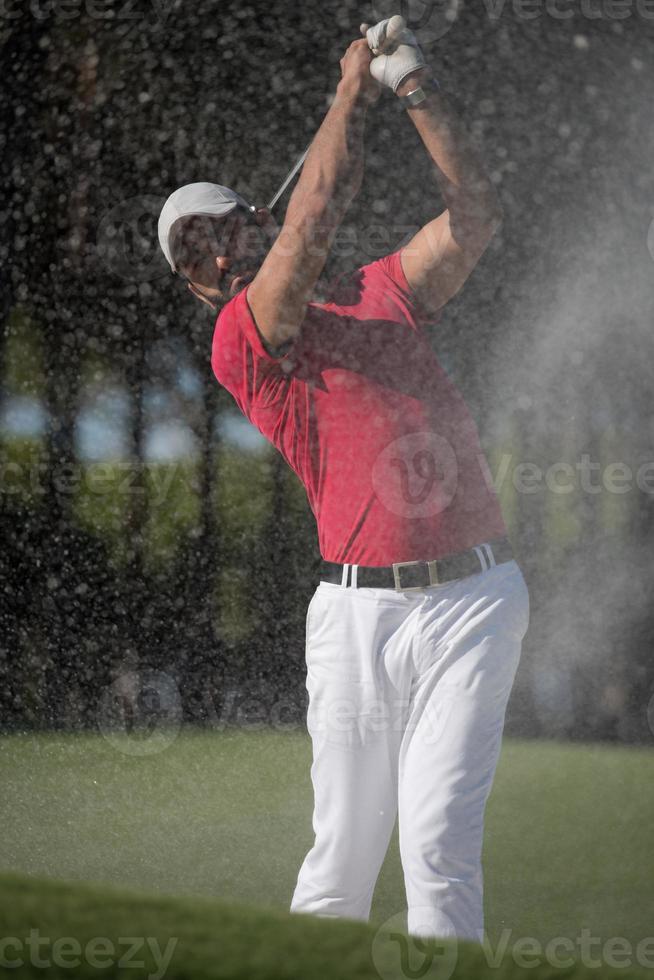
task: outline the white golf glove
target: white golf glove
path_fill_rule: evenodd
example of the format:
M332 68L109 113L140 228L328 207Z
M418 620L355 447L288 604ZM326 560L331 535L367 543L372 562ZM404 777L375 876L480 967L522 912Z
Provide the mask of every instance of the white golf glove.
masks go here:
M387 55L378 53L383 46L386 35L386 28L391 18L387 18L372 26L361 24L361 32L366 38L371 51L375 56L370 63L370 72L379 83L390 88L395 92L404 78L411 73L426 66L426 62L413 32L405 27L399 36L399 44L392 53Z

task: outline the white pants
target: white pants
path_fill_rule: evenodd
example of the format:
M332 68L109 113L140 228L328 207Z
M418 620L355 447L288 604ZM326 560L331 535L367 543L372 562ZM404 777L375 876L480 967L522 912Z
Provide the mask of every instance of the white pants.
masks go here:
M379 588L355 588L320 582L307 612L307 686L309 697L307 724L313 746L314 842L301 867L290 911L368 920L375 885L398 815L400 848L405 881L409 932L416 935L452 936L480 940L484 931L481 858L484 810L499 755L506 707L529 618L528 592L519 566L512 560L456 582L405 593Z

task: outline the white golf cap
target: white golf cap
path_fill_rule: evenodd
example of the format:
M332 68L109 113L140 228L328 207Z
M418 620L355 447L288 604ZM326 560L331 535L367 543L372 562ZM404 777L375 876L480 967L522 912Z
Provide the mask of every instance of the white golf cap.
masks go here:
M229 214L238 204L249 209L248 203L239 195L228 187L207 182L199 182L180 187L169 196L161 211L158 222L158 234L160 246L171 268L175 271L169 242L171 229L179 218L195 215L204 215L223 216Z

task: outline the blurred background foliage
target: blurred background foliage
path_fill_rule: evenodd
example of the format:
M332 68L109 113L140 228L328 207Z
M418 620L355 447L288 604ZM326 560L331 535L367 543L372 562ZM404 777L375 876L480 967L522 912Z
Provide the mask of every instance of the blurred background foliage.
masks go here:
M101 692L131 671L160 670L176 681L188 722L205 725L226 702L271 719L281 697L296 724L304 718L304 612L315 585L318 553L313 519L298 479L243 418L210 373L212 319L171 278L156 245L156 217L163 200L178 185L203 178L229 184L257 203L265 203L320 124L339 76L338 60L372 10L352 3L172 2L135 5L86 3L12 6L0 14L2 76L0 152L1 473L2 575L0 722L5 729L94 726ZM634 475L654 458L651 409L654 301L652 256L646 244L654 211L652 92L654 21L634 4L623 18L605 3L596 17L570 2L571 17L524 16L519 5L456 4L449 31L424 43L431 63L481 148L506 210L505 224L472 278L429 335L443 364L461 388L478 423L514 545L531 590L532 622L510 707L508 731L530 735L649 742L653 668L652 475L643 490ZM430 164L408 120L385 98L373 111L368 133L365 181L328 264L328 275L365 263L395 248L441 207ZM631 468L628 491L609 490L601 479L615 462ZM520 491L516 466L536 465L552 480ZM585 453L593 463L592 488L582 486L579 463Z

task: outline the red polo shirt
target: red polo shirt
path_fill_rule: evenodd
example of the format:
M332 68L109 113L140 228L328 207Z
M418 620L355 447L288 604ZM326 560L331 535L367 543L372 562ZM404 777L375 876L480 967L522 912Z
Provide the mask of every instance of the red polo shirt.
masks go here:
M300 332L284 356L274 357L264 346L247 302L247 286L220 311L213 336L212 366L217 380L231 392L241 411L282 454L303 483L317 522L321 555L328 561L376 566L402 561L439 558L506 534L497 498L483 475L488 472L475 425L458 390L444 372L430 346L423 327L438 318L421 312L404 275L398 251L338 278L331 286L327 303L310 303Z

